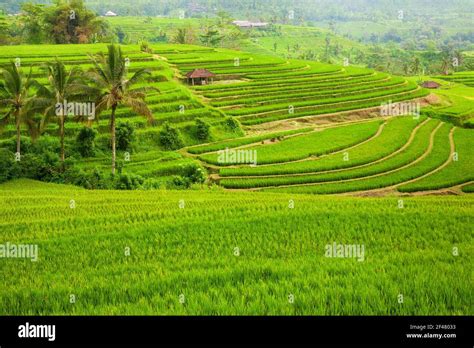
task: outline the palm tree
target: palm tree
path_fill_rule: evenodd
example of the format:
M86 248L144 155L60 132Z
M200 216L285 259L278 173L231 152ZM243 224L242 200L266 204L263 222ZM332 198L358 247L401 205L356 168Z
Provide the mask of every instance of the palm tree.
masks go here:
M28 75L24 77L21 71L12 60L10 64L2 69L3 80L0 84L0 107L6 107L7 112L0 120L0 124L4 126L13 120L16 127L16 156L21 156L21 128L22 124L27 126L29 133L32 138L36 137L38 133L37 123L34 118L34 113L31 108L32 103L35 97L30 92L35 81L31 79L31 68Z
M448 75L449 73L449 68L451 64L451 58L449 52L444 52L441 59L441 68L442 72L444 75Z
M408 63L403 63L402 68L405 76L409 76L408 75L410 71L410 67Z
M412 71L416 76L419 73L421 65L420 59L417 57L415 57L412 63L411 69L412 67Z
M83 79L81 75L82 71L78 67L73 68L68 72L64 64L57 59L49 63L44 66L47 72L48 78L48 85L38 85L37 97L34 103L34 108L43 110L44 117L41 123L41 129L53 119L57 119L59 125L60 145L60 159L64 164L65 156L64 140L65 136L65 122L68 115L63 105L65 102L72 102L82 97L94 95L94 89L81 82Z
M108 45L108 57L104 56L102 53L95 57L91 55L91 59L94 66L88 75L92 82L97 87L98 93L95 110L97 115L106 110L111 110L110 122L112 153L112 174L115 174L116 160L116 110L119 105L128 106L136 113L145 116L151 123L153 120L153 116L145 101L146 93L150 88L144 87L140 88L130 89L134 84L142 80L151 73L146 69L141 69L135 72L131 78L127 78L127 65L122 53L120 46L112 45Z
M331 41L331 39L329 35L327 35L325 39L325 52L326 62L329 62L329 52Z

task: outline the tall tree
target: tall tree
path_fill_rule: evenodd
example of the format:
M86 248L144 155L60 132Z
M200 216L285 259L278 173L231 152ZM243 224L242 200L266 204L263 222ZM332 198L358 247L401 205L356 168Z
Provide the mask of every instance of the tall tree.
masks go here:
M15 63L11 60L10 64L2 69L2 75L3 79L0 83L0 106L6 108L7 112L0 120L0 124L4 126L13 120L16 128L16 150L17 156L21 156L21 126L25 124L31 137L35 138L38 133L37 123L34 117L34 113L31 107L34 97L31 92L34 81L31 77L31 68L28 75L25 77Z
M83 0L55 0L53 5L49 6L26 3L22 5L22 10L24 14L22 20L24 27L24 32L28 39L28 42L37 43L47 40L58 44L71 43L86 43L91 41L95 35L103 36L107 34L108 28L106 22L98 18L93 11L87 9Z
M183 44L187 43L186 42L187 36L187 29L185 28L178 28L175 35L174 34L173 41L174 43Z
M416 56L413 60L411 67L413 73L416 75L420 72L421 64L420 59L417 57Z
M76 101L86 102L94 93L95 89L89 87L83 81L82 71L77 67L67 71L65 66L61 61L57 60L46 64L44 68L47 71L48 81L47 85L42 85L38 86L37 97L34 103L34 108L42 110L44 117L41 123L41 128L53 120L57 121L59 126L60 144L60 159L63 163L65 159L64 136L65 138L65 123L68 116L67 104ZM72 115L75 116L88 116L86 115Z
M145 101L146 93L150 88L145 87L130 89L135 84L143 80L150 72L146 69L141 69L135 72L133 76L128 79L127 65L120 46L114 45L108 45L108 55L99 54L98 56L90 56L94 67L88 74L88 76L96 87L97 94L96 103L96 116L106 110L111 110L110 119L110 123L112 154L112 174L115 174L116 162L116 111L118 106L122 105L130 107L137 114L145 116L150 122L153 121L153 116Z
M329 35L327 35L325 39L325 58L328 63L329 61L329 51L330 47L331 39Z
M44 22L45 10L45 6L40 4L25 3L21 6L23 15L19 18L22 25L22 35L27 43L33 44L37 44L42 43L45 39L45 26Z
M448 75L449 74L449 70L452 63L452 60L450 55L449 52L443 52L441 60L441 68L442 72L444 75Z
M199 36L200 42L206 46L217 47L221 41L222 40L222 36L220 34L218 30L211 26L205 29L204 33L203 33Z

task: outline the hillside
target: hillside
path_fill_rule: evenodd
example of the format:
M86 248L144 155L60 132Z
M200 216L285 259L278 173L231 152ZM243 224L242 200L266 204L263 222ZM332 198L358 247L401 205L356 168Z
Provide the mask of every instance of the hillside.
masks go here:
M380 192L388 193L408 190L403 187L419 180L429 181L432 175L436 180L425 187L439 190L454 187L474 181L471 154L472 130L459 129L462 122L469 122L471 109L458 110L462 107L461 98L469 104L469 100L455 94L456 88L442 89L435 92L438 97L448 98L429 106L428 91L419 87L414 79L407 79L353 66L342 66L220 49L185 45L156 44L151 46L152 53L141 52L138 46L124 44L123 49L130 62L129 75L141 67L152 70L152 86L156 88L146 99L154 115L154 122L150 124L127 108L120 108L117 113L119 122L126 121L136 129L137 137L130 156L129 151L119 151L120 172L157 180L160 186L169 186L177 176L187 176L205 168L209 173L209 184L214 183L233 189L261 189L268 188L315 193ZM5 47L0 56L0 65L19 57L23 69L32 68L32 74L40 82L45 81L39 64L57 56L70 67L91 68L87 54L105 50L105 45L82 45L76 46L33 46ZM96 146L100 150L96 156L77 160L75 166L86 172L108 172L110 157L108 150L108 113L103 113L93 126L99 133ZM186 148L177 152L166 151L160 143L159 134L165 121L174 125L181 131ZM204 86L190 86L183 78L186 73L197 68L207 69L215 74L214 83ZM405 116L383 112L384 105L407 101L409 106L423 106L422 113ZM223 163L219 159L220 152L229 150L256 154L255 163L233 161ZM207 141L196 138L196 118L209 122L212 130ZM69 148L73 147L78 130L84 126L76 122L66 122L66 135ZM13 149L15 129L12 124L3 131L1 146ZM57 135L57 125L49 124L39 142ZM462 170L452 170L459 164Z

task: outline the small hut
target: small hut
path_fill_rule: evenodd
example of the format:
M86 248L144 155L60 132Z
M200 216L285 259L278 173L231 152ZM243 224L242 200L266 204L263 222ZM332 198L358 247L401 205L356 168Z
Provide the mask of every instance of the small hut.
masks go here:
M194 86L195 85L205 85L213 82L213 79L216 75L205 69L196 69L186 74L187 81Z
M434 81L424 81L421 85L422 87L430 89L438 89L441 85L438 83Z

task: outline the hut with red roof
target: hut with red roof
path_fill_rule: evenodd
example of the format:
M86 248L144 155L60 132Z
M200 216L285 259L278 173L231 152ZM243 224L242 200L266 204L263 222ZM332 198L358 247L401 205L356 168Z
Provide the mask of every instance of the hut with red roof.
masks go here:
M215 77L215 74L205 69L196 69L192 71L187 73L186 76L188 83L193 85L205 85L213 82L213 78Z

